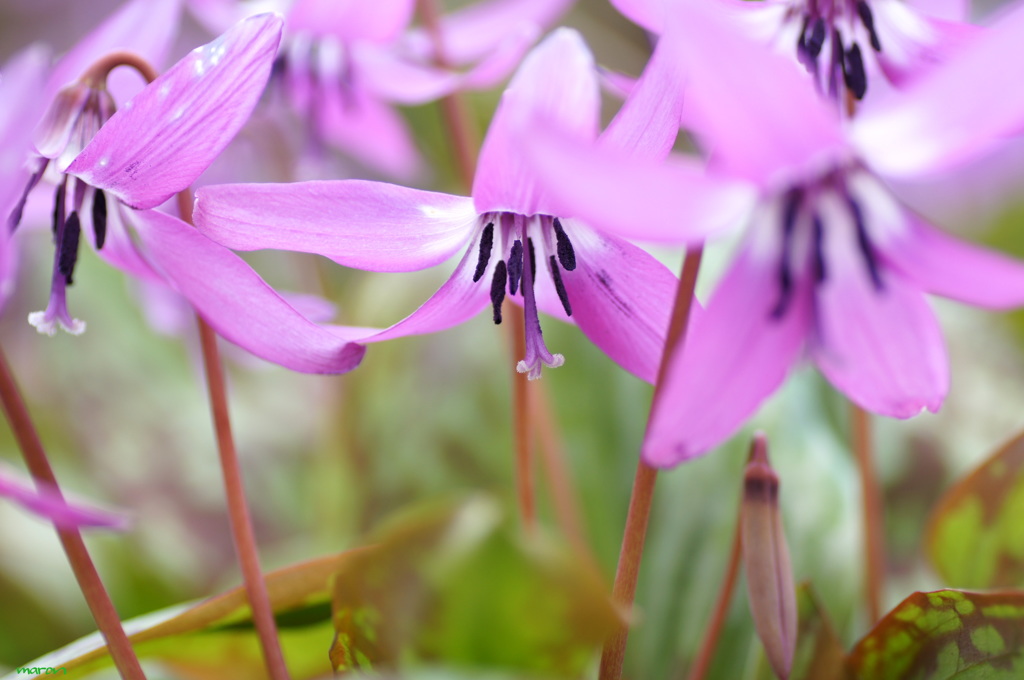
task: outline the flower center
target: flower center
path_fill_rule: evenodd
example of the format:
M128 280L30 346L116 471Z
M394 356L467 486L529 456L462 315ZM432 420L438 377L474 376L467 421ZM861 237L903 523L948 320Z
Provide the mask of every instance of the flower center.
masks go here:
M8 217L7 228L13 232L21 221L28 196L50 168L53 172L56 185L52 213L52 231L54 242L54 255L50 297L46 310L29 314L29 322L42 333L53 336L58 325L76 336L85 330L84 322L74 319L67 310L66 287L72 284L74 271L77 262L82 225L81 212L86 200L90 203L91 222L97 250L102 248L106 239L107 207L105 194L76 178L72 179L63 173L115 110L114 102L103 85L96 86L84 80L67 87L59 92L40 126L41 133L37 143L38 156L35 160L35 168L21 196Z
M527 374L529 379L539 379L543 365L553 369L565 363L562 354L552 354L545 345L539 318L535 287L538 273L538 250L547 267L555 292L567 317L573 314L561 271L572 272L576 267L575 250L559 219L548 215L525 216L513 213L491 213L481 216L481 223L485 225L480 235L478 258L473 277L475 283L485 276L496 242L500 255L491 275L490 294L495 325L502 322L502 308L507 288L509 296L521 295L524 312L526 355L517 365L518 372Z
M827 92L830 98L838 99L840 92L840 81L855 99L861 100L867 91L867 76L864 64L864 54L859 43L866 39L874 52L881 53L882 47L875 24L874 14L867 0L808 0L801 8L788 16L800 22L796 47L797 57L813 76L819 89Z
M816 181L791 187L775 198L774 227L779 235L778 260L778 299L771 311L771 318L781 319L790 307L801 281L810 281L816 287L826 282L835 257L854 258L860 262L859 267L877 293L884 293L886 286L878 245L903 225L898 208L878 182L862 171L836 169ZM826 239L837 239L829 248Z

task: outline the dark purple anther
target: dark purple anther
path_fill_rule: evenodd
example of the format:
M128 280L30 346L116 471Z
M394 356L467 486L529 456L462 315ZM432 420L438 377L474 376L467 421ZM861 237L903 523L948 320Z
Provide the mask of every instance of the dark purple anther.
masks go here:
M843 69L844 81L847 88L857 100L861 100L865 96L867 84L863 61L859 45L855 44L845 52L843 63Z
M501 259L495 268L491 284L490 296L493 309L493 319L495 324L500 324L502 321L501 307L505 296L505 287L507 280L507 271L505 262Z
M68 217L63 227L63 233L59 244L58 271L64 276L67 285L71 285L74 268L77 262L80 237L80 220L77 212L73 211Z
M856 226L858 247L861 252L867 270L874 286L877 291L884 291L884 283L882 279L876 256L868 234L861 207L852 197L848 197L847 201Z
M815 214L812 219L813 227L813 242L814 272L816 284L825 281L827 275L827 271L824 253L824 232L823 223L819 215Z
M562 267L567 271L573 271L576 267L576 261L574 249L559 219L556 216L553 220L553 227L555 232L558 260Z
M868 31L871 45L876 52L881 52L882 48L875 28L872 10L865 0L860 0L857 4L857 11L862 23Z
M817 17L814 21L810 28L810 34L804 34L804 44L808 54L812 59L816 59L820 53L824 43L826 32L825 22L821 17Z
M521 241L517 239L513 244L507 266L508 270L509 288L510 295L515 295L518 289L523 273L523 245Z
M96 246L97 250L102 249L105 242L107 222L107 206L104 192L98 189L94 192L92 206L92 222Z
M561 277L556 257L553 255L549 257L549 268L551 272L553 282L558 296L563 308L568 316L572 316L572 311L568 295Z
M473 280L475 282L479 281L485 272L491 253L493 242L494 227L493 222L487 224L481 235L478 259L477 265L474 273Z

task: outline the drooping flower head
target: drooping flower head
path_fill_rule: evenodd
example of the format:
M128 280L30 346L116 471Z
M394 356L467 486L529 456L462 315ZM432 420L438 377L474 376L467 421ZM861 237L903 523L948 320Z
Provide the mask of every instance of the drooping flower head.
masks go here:
M244 250L275 248L323 254L346 266L378 271L413 271L438 264L462 251L463 255L450 279L414 313L390 328L357 336L362 343L451 328L489 307L494 322L502 322L502 304L508 296L525 310L526 353L516 368L532 378L540 377L543 366L556 367L564 357L548 349L543 336L539 311L576 323L586 335L622 366L646 380L654 380L675 288L675 278L657 261L626 242L593 230L570 213L554 211L543 184L527 164L512 132L518 121L542 111L561 122L572 136L593 140L598 130L599 95L592 57L576 32L560 28L528 55L502 98L482 148L470 198L356 180L289 184L207 186L197 192L195 220L200 230L229 247ZM624 144L643 138L642 129L618 124L616 138ZM675 118L670 139L662 141L658 152L666 153L677 127Z
M804 66L820 92L839 104L844 104L847 94L857 100L864 98L870 82L879 76L895 84L900 84L938 62L978 29L967 22L969 3L965 0L767 0L757 2L734 0L712 0L736 28L794 58ZM660 34L672 20L673 0L611 0L613 4L630 19L650 30Z
M949 387L948 363L940 330L924 294L931 293L982 306L1004 308L1024 304L1024 266L1004 256L954 241L905 208L886 184L890 179L920 176L958 165L992 149L1024 123L1024 93L1009 93L1000 85L1020 58L1024 10L1020 9L906 90L864 103L853 120L843 122L811 89L794 63L743 36L713 7L678 5L679 22L663 36L650 68L663 69L682 91L696 139L709 153L707 173L695 172L691 159L675 159L659 167L583 147L537 129L522 137L558 206L586 217L600 215L622 235L654 240L696 240L740 223L747 231L735 257L674 362L649 428L643 456L653 465L671 465L703 453L730 435L783 380L790 366L806 351L833 385L866 410L903 419L939 407Z
M265 3L284 14L286 31L273 71L270 90L301 121L314 147L325 144L338 149L376 170L400 179L411 179L422 163L408 127L393 105L416 105L434 101L456 90L489 88L509 75L541 30L568 7L573 0L493 0L465 8L440 19L440 34L445 51L440 60L426 31L411 28L416 0L299 0ZM193 9L207 24L216 25L250 10L248 3L219 0L192 0Z
M60 173L54 208L55 257L51 300L46 310L29 318L43 332L52 333L58 325L77 333L84 327L67 313L65 290L72 277L80 238L83 233L104 260L136 277L168 286L188 300L219 334L260 357L299 371L329 373L349 370L358 364L365 350L309 320L272 289L246 264L228 250L208 240L179 219L155 208L188 187L224 148L247 119L267 81L280 39L282 19L274 14L252 16L191 53L153 81L95 129L83 116L109 114L104 106L89 108L88 103L107 101L100 95L102 78L122 58L103 60L82 79L90 96L77 96L82 89L74 85L58 103L80 102L77 114L53 116L50 120L70 122L59 128L70 133L43 136L63 140L49 148ZM65 167L62 156L78 131L95 133Z

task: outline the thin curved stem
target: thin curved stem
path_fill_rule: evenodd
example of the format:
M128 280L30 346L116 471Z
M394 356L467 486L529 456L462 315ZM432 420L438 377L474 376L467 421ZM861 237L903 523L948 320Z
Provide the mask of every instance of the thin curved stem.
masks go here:
M289 680L290 676L283 655L272 607L260 564L254 529L245 493L244 484L233 437L223 368L218 350L216 333L197 312L196 315L218 449L223 478L232 536L242 572L244 584L269 675L272 680ZM192 198L188 190L178 193L179 216L186 222L192 225Z
M741 531L738 517L730 552L726 572L704 637L697 655L690 670L687 680L704 680L711 663L730 605L738 573L742 550Z
M612 594L613 601L625 611L632 609L658 470L639 460L635 475ZM661 359L650 412L653 417L673 357L682 350L687 328L703 251L700 245L688 250L683 264L667 336ZM607 640L602 653L599 674L599 680L618 680L622 674L629 629L623 625Z
M124 680L145 680L145 675L124 630L119 616L95 568L79 530L56 528L58 536L80 588L99 630L104 638L118 672ZM30 473L40 490L45 489L59 497L63 497L43 446L2 349L0 349L0 398L6 416Z

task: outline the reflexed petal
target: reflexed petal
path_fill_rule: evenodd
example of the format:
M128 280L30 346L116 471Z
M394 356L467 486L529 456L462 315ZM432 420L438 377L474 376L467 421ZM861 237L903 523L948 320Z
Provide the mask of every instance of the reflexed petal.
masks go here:
M397 38L410 22L415 6L415 0L322 0L297 0L286 18L289 32L307 32L314 35L330 34L344 42L357 41L387 42Z
M982 248L949 236L919 220L911 220L911 231L905 238L886 247L887 263L926 292L943 296L974 305L999 309L1008 309L1024 305L1024 262L994 251Z
M179 220L156 211L142 211L135 214L139 237L149 259L163 274L167 282L186 298L217 333L259 357L296 371L310 373L343 373L357 367L366 349L310 321L291 306L239 257L226 248L217 244Z
M489 0L474 3L442 17L440 22L441 38L446 60L455 65L463 65L477 60L492 52L495 46L505 40L511 32L525 25L543 28L549 26L568 9L574 0ZM426 30L417 29L409 33L405 44L410 51L421 58L429 60L434 56L434 41Z
M576 140L565 139L553 129L538 122L521 141L523 151L533 162L536 175L547 184L548 200L552 206L551 214L576 217L595 227L626 238L674 243L698 242L725 229L737 226L750 214L758 194L752 185L707 174L703 163L689 157L675 156L660 164L647 160L633 158L631 153L619 149L601 148Z
M678 283L677 278L662 264L642 250L620 239L604 235L567 219L564 223L577 255L577 270L561 273L573 313L571 318L594 344L624 368L642 379L653 383L657 374ZM690 314L696 315L696 303Z
M422 269L443 262L467 244L477 223L477 215L469 198L405 188L381 182L344 180L340 181L318 181L288 184L243 184L207 186L198 190L194 218L199 229L219 243L236 250L279 249L321 254L347 266L376 271L409 271Z
M670 23L659 47L674 51L677 67L683 74L684 114L717 167L727 173L741 176L764 186L772 186L812 169L844 152L846 145L838 118L808 84L806 75L795 61L742 34L736 27L737 13L748 8L729 3L702 3L674 0Z
M139 251L138 247L128 230L130 225L126 224L136 213L117 204L108 213L106 238L102 249L95 250L95 235L92 229L87 228L83 230L83 234L98 255L109 264L137 279L158 283L162 283L162 277Z
M662 159L669 153L678 135L684 100L681 76L673 54L668 49L656 49L640 78L630 89L630 95L600 138L601 144L624 150L639 158Z
M374 45L357 45L353 48L353 60L357 62L360 75L367 90L375 96L388 101L410 105L427 103L452 92L459 86L461 78L457 73L411 61L403 57L391 49Z
M772 317L780 292L776 257L754 257L748 250L735 260L713 294L704 312L695 319L680 353L675 355L650 424L643 450L643 459L652 465L662 467L672 466L706 452L733 434L782 383L790 367L799 357L809 326L811 306L807 296L798 291L780 319Z
M476 282L472 280L478 257L479 233L472 242L450 278L422 305L403 320L383 330L371 329L359 329L339 327L340 332L363 343L372 343L396 338L435 332L447 329L469 320L489 304L490 281L497 259L493 257L483 277Z
M181 8L181 0L133 0L124 5L83 39L56 64L47 84L47 101L58 90L78 79L91 64L110 53L121 50L137 54L157 68L161 68L165 63L169 49L177 33ZM118 69L111 73L111 90L119 95L125 91L124 84L134 85L136 91L141 81L136 73L123 73L129 69Z
M544 183L539 183L534 169L523 155L522 144L515 133L524 122L534 117L550 118L562 131L586 139L593 139L597 133L600 102L597 80L592 56L577 32L563 28L554 32L528 55L503 96L482 147L473 188L473 196L478 212L506 211L529 215L540 213L556 214L544 200Z
M494 44L492 51L463 75L461 86L465 89L489 89L505 78L519 66L527 50L535 43L542 31L537 25L530 23L518 23L507 29L502 39Z
M31 146L31 132L38 119L42 105L38 93L43 85L49 61L48 51L41 46L33 45L18 53L5 64L0 72L0 102L7 103L0 108L0 310L2 310L14 288L18 259L18 250L13 241L7 219L17 205L30 179L26 164Z
M282 20L274 15L261 15L242 22L212 42L193 51L135 97L110 119L68 169L69 173L81 178L89 184L109 191L130 206L142 209L154 207L190 185L224 148L246 120L264 89L280 38Z
M896 178L936 173L974 159L1004 143L1005 138L1024 130L1024 88L1011 86L1018 80L1018 66L1024 59L1024 5L1018 5L989 29L959 48L954 55L896 96L888 97L860 110L851 132L861 154L876 171Z
M109 512L80 505L69 504L53 491L48 490L42 491L32 490L4 470L0 470L0 496L6 497L18 503L27 509L51 521L59 527L69 529L89 526L122 529L128 524L126 518Z
M923 294L897 272L885 267L881 272L884 289L877 291L867 273L852 229L831 230L824 239L829 277L816 287L817 326L811 346L814 359L822 372L837 388L864 409L886 416L906 418L916 415L926 408L934 412L939 408L948 388L948 363L944 344L939 326Z
M315 111L315 119L319 134L328 143L371 167L384 172L397 179L412 179L420 169L421 159L405 120L387 104L377 99L367 90L357 85L344 91L340 88L322 87L320 91L322 97L319 108Z

